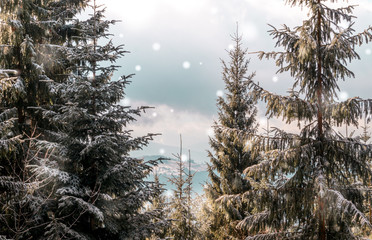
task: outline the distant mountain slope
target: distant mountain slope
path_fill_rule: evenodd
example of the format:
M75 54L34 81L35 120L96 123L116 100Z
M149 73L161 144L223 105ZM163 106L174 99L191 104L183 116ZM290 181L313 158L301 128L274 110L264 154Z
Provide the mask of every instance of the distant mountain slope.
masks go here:
M173 175L178 175L179 171L178 172L177 160L173 158L168 160L164 160L156 167L154 169L159 175L159 179L162 184L164 184L164 188L168 190L173 190L174 188L171 183L167 180ZM207 163L197 163L193 160L191 160L191 173L195 173L193 178L193 182L192 186L195 193L199 194L203 194L203 186L208 179ZM141 157L146 161L153 160L161 158L167 158L160 155L152 155L150 156L145 156ZM188 171L188 163L186 160L186 171ZM151 180L153 176L151 174L150 178Z

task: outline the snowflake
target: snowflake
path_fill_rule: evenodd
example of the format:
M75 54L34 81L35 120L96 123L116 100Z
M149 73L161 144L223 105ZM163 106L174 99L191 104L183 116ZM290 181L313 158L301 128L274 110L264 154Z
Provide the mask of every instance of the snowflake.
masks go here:
M165 150L164 149L160 149L159 152L161 155L165 154Z
M203 62L199 62L199 65L203 65Z
M174 113L174 109L170 109L170 112L173 113Z
M161 47L162 46L158 43L154 43L152 46L153 50L155 51L159 51Z
M136 65L135 68L136 71L141 71L141 69L142 69L140 65Z
M122 100L122 104L125 106L129 106L131 102L129 98L125 98Z
M339 100L342 101L346 101L347 100L349 95L348 94L347 92L343 91L341 92L340 92L339 96Z
M273 83L274 82L278 82L279 79L277 75L274 75L272 78Z
M214 132L213 128L209 128L206 130L206 134L211 137L214 135Z
M189 161L188 160L188 156L186 154L182 154L181 159L183 162Z
M267 122L267 118L261 117L263 118L260 118L259 122L260 126L265 126L266 128Z
M234 49L234 45L233 44L229 44L228 47L229 50L233 50Z
M372 51L370 48L367 48L365 51L366 56L367 55L371 55Z
M191 66L190 62L186 61L184 61L182 65L184 69L189 69Z
M222 97L224 93L223 92L222 90L218 90L216 93L216 96L221 97Z
M157 113L155 112L153 113L152 114L153 117L157 117Z
M125 37L124 36L124 34L120 33L119 36L121 38Z
M252 142L249 140L247 140L245 146L248 151L250 151L252 148Z
M166 192L166 196L169 198L173 196L173 192L171 190L167 190Z

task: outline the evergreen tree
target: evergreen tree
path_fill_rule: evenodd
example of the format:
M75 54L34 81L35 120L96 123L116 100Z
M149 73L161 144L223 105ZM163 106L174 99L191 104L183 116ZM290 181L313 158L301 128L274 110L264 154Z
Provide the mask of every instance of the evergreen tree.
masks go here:
M166 200L166 198L163 193L164 189L162 187L165 185L160 183L159 176L155 170L154 175L154 181L155 185L162 188L162 191L160 194L157 194L153 196L151 203L150 211L152 211L157 214L153 221L157 226L154 233L152 235L149 239L152 240L161 239L165 239L166 237L170 222L168 219L170 209Z
M360 137L360 138L364 143L368 143L369 139L370 141L371 135L368 131L369 127L367 125L367 118L365 115L364 120L364 125L361 127L363 131Z
M25 239L31 236L38 236L44 225L45 212L43 207L49 196L39 191L39 183L34 178L30 166L36 164L38 152L34 144L34 136L40 137L41 115L35 112L35 108L50 101L49 89L51 78L55 68L56 58L51 48L55 49L61 42L62 37L58 34L51 37L52 29L58 29L63 26L59 21L58 15L61 11L54 7L57 3L66 10L72 7L78 11L78 3L82 0L64 1L49 0L45 1L33 1L29 0L17 1L0 1L0 70L0 90L0 117L1 121L0 134L1 138L0 151L0 207L2 211L0 215L0 234L8 238ZM44 61L48 57L48 62Z
M50 119L52 123L59 131L50 133L57 141L40 141L39 145L52 151L52 156L37 169L40 178L54 178L53 194L54 198L49 204L50 211L49 215L50 221L43 239L143 239L151 235L162 222L154 223L153 219L155 214L151 212L139 212L144 204L152 200L152 196L160 194L161 188L152 182L144 180L148 175L156 161L145 162L141 159L130 158L129 152L146 146L153 137L153 133L142 137L132 137L127 125L143 112L147 107L134 109L118 104L124 96L124 90L132 75L122 77L118 80L111 79L112 74L119 68L113 63L125 53L122 46L114 46L109 37L108 28L117 21L109 21L104 19L104 11L93 0L91 6L93 12L86 21L78 21L74 27L78 32L78 37L71 41L66 49L66 54L69 61L71 72L66 82L58 84L55 88L60 100L51 108L43 110L43 115L46 119ZM105 44L101 45L97 41L101 41Z
M229 51L230 61L228 64L222 61L223 67L223 79L227 90L226 99L219 97L217 104L219 111L219 121L214 123L214 130L215 138L210 138L210 144L215 154L209 151L209 155L211 164L208 169L211 182L207 184L206 193L212 204L212 212L209 220L211 223L211 234L214 239L228 239L241 238L245 235L245 231L236 228L237 223L247 215L247 205L245 201L235 202L228 201L226 196L243 193L251 189L251 185L244 177L243 170L257 162L251 157L250 153L245 151L246 145L246 141L234 132L223 131L224 128L247 132L254 134L257 128L255 120L257 110L252 99L248 94L247 88L249 81L253 78L254 74L247 76L248 66L249 62L246 58L247 51L241 47L241 38L237 32L233 39L235 42L235 48Z
M180 135L180 150L179 154L173 156L177 157L179 176L173 176L168 180L177 188L172 192L174 192L173 197L169 206L171 210L170 211L170 218L173 222L170 227L168 235L176 240L187 240L194 239L197 230L195 229L194 224L195 218L191 211L192 177L193 179L194 174L191 174L191 165L190 152L188 161L189 163L189 170L186 174L186 168L183 161L187 160L183 158L186 156L182 154L182 138Z
M254 199L255 214L246 217L237 227L249 230L251 235L246 239L361 239L364 231L372 228L371 223L364 214L366 207L367 186L371 181L372 171L368 162L371 155L371 146L362 142L357 138L344 138L331 127L345 124L357 126L359 118L372 113L372 99L364 100L357 97L341 102L337 102L338 81L355 76L346 66L348 61L360 58L355 49L359 45L372 40L372 27L354 36L352 11L354 7L350 6L334 9L327 6L323 0L286 0L288 4L309 9L309 18L303 21L302 25L292 29L283 24L282 30L272 27L271 34L277 41L276 46L285 48L284 52L260 52L258 57L275 58L279 73L288 71L295 80L289 96L280 96L266 90L250 80L249 85L254 97L267 103L267 116L283 117L287 124L297 120L299 125L306 124L297 135L273 128L271 137L246 135L252 143L251 151L258 163L245 169L248 178L256 188L231 198L231 202L242 197ZM348 26L344 28L339 26L341 21L348 22Z

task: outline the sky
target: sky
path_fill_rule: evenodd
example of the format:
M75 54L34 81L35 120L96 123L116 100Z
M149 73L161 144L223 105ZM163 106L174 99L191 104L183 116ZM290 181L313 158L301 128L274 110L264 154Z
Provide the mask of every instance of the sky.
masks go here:
M227 52L232 46L231 35L235 33L238 25L239 32L243 37L243 46L250 52L274 50L275 42L269 35L269 24L279 27L283 24L293 27L301 24L303 19L307 17L307 10L296 7L285 6L285 0L114 0L97 0L106 6L106 18L120 21L110 29L114 43L125 45L124 49L130 52L116 63L122 67L115 73L114 78L134 73L131 84L126 88L126 97L121 103L125 105L138 106L154 106L129 126L135 137L151 133L159 133L147 148L132 154L136 156L161 154L169 157L179 151L179 137L182 133L184 152L190 149L195 162L207 162L208 137L214 135L211 127L217 119L216 97L224 95L221 59L229 61ZM343 100L353 96L370 97L372 69L372 44L357 48L362 60L351 63L349 67L356 74L356 78L340 83L341 90L339 97ZM277 69L273 60L259 60L255 54L249 54L250 63L248 72L256 72L255 81L268 90L282 95L292 86L293 81L288 74L276 74ZM358 33L372 23L372 0L364 0L354 1L350 0L349 4L358 5L353 13L357 18L354 28ZM260 104L257 120L262 126L266 126L266 122L264 105ZM280 120L272 120L269 125L292 131L296 127L284 125Z

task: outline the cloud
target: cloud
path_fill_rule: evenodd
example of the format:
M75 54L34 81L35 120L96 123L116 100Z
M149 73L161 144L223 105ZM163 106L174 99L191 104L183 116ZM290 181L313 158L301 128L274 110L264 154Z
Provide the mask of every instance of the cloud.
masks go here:
M194 149L197 151L205 151L208 147L208 131L213 123L213 117L193 111L176 109L171 106L164 104L156 105L154 109L147 110L137 121L130 125L130 128L136 136L141 136L149 133L159 133L163 135L154 138L154 143L174 147L179 147L179 142L180 134L182 134L183 142L186 149ZM132 101L132 106L151 106L152 104L142 101Z

